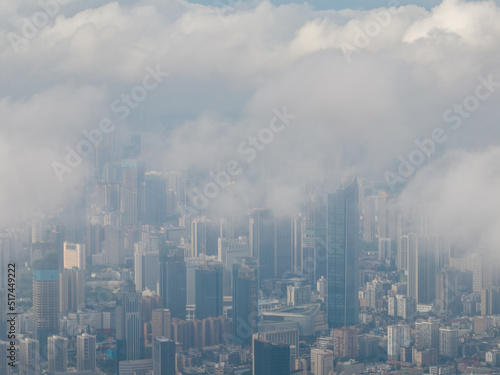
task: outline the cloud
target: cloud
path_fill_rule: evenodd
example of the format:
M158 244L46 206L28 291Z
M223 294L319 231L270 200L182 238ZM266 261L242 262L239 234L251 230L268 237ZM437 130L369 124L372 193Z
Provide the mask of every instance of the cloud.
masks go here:
M0 46L0 63L5 74L0 76L0 140L2 150L0 209L4 212L36 212L64 201L64 192L81 183L88 170L83 164L61 185L51 169L50 162L64 160L67 146L76 147L83 129L94 129L101 118L116 115L109 111L113 101L140 84L147 66L159 66L171 75L139 105L125 121L117 122L116 138L128 132L143 132L147 157L161 157L167 170L212 171L232 158L238 160L244 172L235 185L217 201L217 207L233 207L241 203L242 211L265 200L267 181L272 179L283 193L277 206L295 209L298 204L301 186L331 176L332 187L347 173L356 170L382 181L382 171L395 167L400 154L408 154L414 147L414 139L421 139L434 128L443 125L443 111L473 92L479 75L493 74L498 78L500 29L496 22L500 8L491 2L446 1L430 10L414 5L400 7L364 47L351 54L351 63L346 62L344 44L355 45L356 39L383 10L316 10L306 4L273 5L265 1L239 5L227 13L219 8L179 1L143 1L92 3L77 1L60 4L60 12L15 52L6 36L10 31L22 35L23 22L40 9L26 2L0 6L13 20L3 24ZM499 111L492 100L485 103L445 145L446 149L468 149L498 144L498 131L494 123ZM285 107L296 116L286 130L275 134L273 140L249 164L236 149L240 144L270 124L274 111ZM0 225L10 223L8 215L0 215ZM203 184L205 176L198 172L194 180Z

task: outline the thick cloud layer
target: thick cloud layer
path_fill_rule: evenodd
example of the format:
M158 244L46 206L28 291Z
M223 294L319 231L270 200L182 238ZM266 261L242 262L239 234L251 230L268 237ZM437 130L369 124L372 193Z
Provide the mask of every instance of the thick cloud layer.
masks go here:
M431 155L434 164L450 150L465 149L470 152L455 160L457 168L472 158L482 158L472 151L498 145L499 136L496 124L499 93L492 91L455 131L442 116L475 92L481 77L499 81L500 8L492 1L470 2L447 0L430 10L414 5L370 11L318 11L307 5L294 4L275 6L268 2L243 2L234 7L219 8L181 1L89 2L73 0L44 8L27 1L0 4L0 63L4 71L0 78L0 156L0 225L7 225L58 204L72 188L81 184L89 169L83 164L71 168L60 183L53 169L53 162L65 164L68 146L75 150L83 138L82 129L97 129L102 119L110 119L114 126L111 136L143 131L147 157L163 156L169 170L212 169L234 158L243 167L240 178L215 205L222 210L259 204L263 191L279 191L273 204L278 208L294 207L302 185L327 177L333 183L354 170L386 184L384 171L397 173L400 158L408 159L418 140L428 139L436 128L442 128L448 138ZM125 116L120 117L113 104L142 84L151 69L169 73ZM248 137L260 135L269 137L249 162ZM414 184L446 184L447 168L440 177L432 174L421 183L421 165ZM283 112L290 114L283 131L269 133L270 123ZM410 195L424 201L436 198L420 187ZM414 173L403 180L411 186Z

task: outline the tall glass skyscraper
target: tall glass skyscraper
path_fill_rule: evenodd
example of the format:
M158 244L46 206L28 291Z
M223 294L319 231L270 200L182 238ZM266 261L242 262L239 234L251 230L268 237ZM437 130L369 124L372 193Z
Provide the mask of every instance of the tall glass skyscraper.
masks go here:
M328 268L327 272L328 288L328 324L330 328L339 328L343 326L351 326L357 324L359 311L358 286L358 253L357 244L359 233L359 215L358 202L359 198L357 178L355 177L339 187L336 193L328 195L328 256Z
M244 346L251 346L252 340L252 334L257 333L258 317L258 297L257 274L257 269L255 260L251 258L243 258L233 264L233 339L235 343Z
M186 264L184 260L184 255L183 251L171 246L165 246L160 250L159 259L159 291L162 302L162 307L170 310L171 317L186 320L187 287Z
M251 256L256 259L257 259L259 267L258 272L258 280L259 286L263 280L275 277L276 265L276 237L275 216L273 210L263 209L255 209L250 217L249 234Z

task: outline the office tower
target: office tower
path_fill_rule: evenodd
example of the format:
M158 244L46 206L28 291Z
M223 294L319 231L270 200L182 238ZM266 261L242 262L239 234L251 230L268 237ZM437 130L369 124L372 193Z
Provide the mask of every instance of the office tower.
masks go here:
M259 268L258 269L258 284L260 285L263 280L275 277L276 243L275 216L272 210L264 209L255 209L252 213L249 219L249 236L251 256L257 260Z
M436 287L436 256L435 249L431 248L433 243L428 236L418 236L412 233L409 237L408 266L408 295L416 299L417 303L429 304L434 303Z
M77 336L77 371L96 371L96 336L90 335L85 333Z
M409 235L405 235L401 236L398 250L396 266L397 266L398 270L407 270L408 264L409 239Z
M59 273L57 269L50 269L57 265L57 255L53 253L38 261L33 270L33 320L35 335L35 339L38 340L41 358L47 359L47 338L58 333L59 327Z
M379 261L386 262L384 261L389 261L392 259L391 240L390 238L379 238L378 245L378 257Z
M117 345L119 353L118 360L135 360L140 359L140 343L141 323L139 301L140 297L140 293L134 292L128 290L124 290L120 292L116 306L116 333Z
M159 270L158 266L159 260L159 252L157 251L140 252L136 251L134 254L134 274L136 289L139 293L147 289L151 291L155 291L159 277Z
M407 325L391 325L387 327L388 334L387 347L387 352L389 360L393 360L398 361L400 357L401 348L406 348L410 346L410 327Z
M338 189L336 193L328 195L328 284L328 325L332 328L339 328L343 326L354 326L358 320L359 310L358 287L358 256L357 243L359 231L358 191L357 178L353 179Z
M145 175L144 199L145 209L145 215L144 220L145 224L162 226L166 221L167 188L166 181L158 172L147 172Z
M398 295L400 294L396 295L397 312L397 316L401 317L404 319L408 319L410 318L417 312L416 303L415 299L413 297L409 297L404 295Z
M333 353L331 350L311 348L311 373L314 375L328 375L333 372L334 367L333 364Z
M388 315L391 316L396 317L398 312L397 311L397 302L396 298L391 296L392 297L388 297Z
M365 242L371 242L375 241L378 235L377 230L377 224L376 220L377 214L377 197L373 195L364 197L363 203L363 237Z
M224 268L228 270L232 270L232 266L238 258L246 257L250 256L249 242L248 237L241 237L241 236L235 239L222 238L218 238L218 260L223 263Z
M257 273L257 269L255 260L248 258L244 258L233 265L233 292L232 296L233 310L233 339L238 345L250 347L252 340L252 334L257 333L258 319L258 296Z
M19 346L19 366L20 374L25 375L40 375L40 351L39 344L38 340L25 338L20 341Z
M277 216L276 219L275 229L276 235L276 249L275 272L276 277L282 277L292 272L293 247L294 237L294 221L292 216L288 215L281 216Z
M294 357L298 358L299 354L299 329L278 329L280 330L259 332L251 337L256 339L273 343L283 343L287 344L294 349Z
M481 292L481 315L486 316L500 314L500 287L492 286L491 287L482 289Z
M11 360L7 358L10 354L9 350L10 346L10 342L2 341L0 341L0 373L2 374L9 375L10 373L10 367L8 364Z
M203 255L196 258L185 258L186 268L186 274L187 278L186 291L187 296L186 305L195 305L196 301L196 291L195 276L196 270L200 268L203 264L207 262L207 258Z
M162 307L170 310L171 317L186 320L186 302L187 294L186 285L187 281L186 268L186 264L184 260L184 254L183 250L168 246L160 248L159 277L159 292L162 303Z
M106 225L104 228L103 251L106 255L106 265L113 265L117 266L125 264L125 255L122 230L114 227L110 225Z
M430 348L437 350L439 349L439 321L424 321L420 322L415 322L415 347Z
M379 352L380 348L379 343L380 339L378 336L364 335L359 337L358 341L359 347L359 357L366 359L376 356Z
M67 372L68 352L68 339L63 337L57 336L52 336L48 338L48 371L51 375L57 372Z
M156 337L162 337L171 338L171 317L169 309L156 309L152 311L152 338L153 342Z
M297 282L292 285L287 285L287 305L296 306L306 304L311 302L311 287L307 285L303 286L300 282Z
M195 218L191 221L191 253L192 257L197 257L202 254L209 256L218 256L218 239L220 236L220 224L205 217Z
M394 198L390 198L385 191L379 191L377 198L377 214L378 234L379 238L388 238L394 241L396 240L396 235L398 227L398 217L399 219L398 210L398 204Z
M441 311L449 311L455 313L459 313L461 310L461 296L464 294L472 293L472 271L460 271L456 269L445 266L437 275L436 298L436 308Z
M71 269L75 267L81 270L85 270L86 264L86 248L85 244L78 244L72 243L65 241L63 246L64 256L64 269Z
M125 227L132 227L137 225L141 219L142 208L141 201L144 175L142 166L140 164L137 160L126 160L121 163L122 176L120 192L120 210L122 218L122 225Z
M207 268L198 269L195 271L196 307L195 317L200 320L210 317L217 317L223 315L223 279L222 264L218 263L210 263L204 266Z
M61 313L76 312L85 308L85 272L75 268L73 269L64 269L59 275L59 295L60 311Z
M446 328L439 328L439 355L452 358L458 357L458 342L459 344L458 335L458 330L454 329Z
M334 356L338 358L342 358L347 357L353 358L357 356L357 332L355 329L348 327L341 327L343 328L333 330L334 352Z
M176 375L176 342L164 337L158 337L154 339L153 356L153 375Z
M286 344L274 343L264 341L254 338L253 341L253 375L290 375L290 346Z

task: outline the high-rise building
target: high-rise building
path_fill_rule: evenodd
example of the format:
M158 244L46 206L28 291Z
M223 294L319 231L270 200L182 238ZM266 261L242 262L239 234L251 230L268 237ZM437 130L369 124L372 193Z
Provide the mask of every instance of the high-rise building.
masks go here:
M334 368L333 364L334 360L333 352L330 350L313 348L311 351L311 373L314 375L328 375L333 373Z
M414 298L412 297L407 296L398 294L396 296L397 312L397 316L401 317L404 319L408 319L414 315L417 311L416 306L416 302Z
M430 348L437 350L439 349L439 321L424 321L420 322L415 322L415 347Z
M139 305L140 293L124 290L119 294L116 306L116 335L119 359L120 360L135 360L140 359L140 344L141 326L140 307Z
M342 358L346 357L353 358L357 356L357 332L355 329L348 327L341 327L343 328L333 330L334 352L334 356L338 358Z
M159 276L159 270L158 266L159 258L159 251L139 252L138 251L134 253L134 273L136 289L139 292L143 292L146 288L151 291L155 291Z
M153 342L156 337L160 337L171 338L171 315L169 309L156 309L152 311L152 321L151 325L152 333L152 338Z
M19 360L20 374L27 375L40 375L40 354L39 344L38 340L23 338L19 344L20 358Z
M176 375L176 345L175 341L162 337L158 337L154 339L153 356L153 375Z
M328 195L328 276L328 325L332 328L339 328L343 326L354 326L358 320L359 310L358 287L359 282L358 269L358 255L357 244L359 233L358 187L357 178L353 179L339 188L336 193Z
M9 352L10 342L0 341L0 373L7 375L11 374L10 373L10 366L7 364L11 361L7 358L10 354Z
M72 269L63 269L59 276L59 305L61 313L76 312L85 308L85 276L84 271L74 268Z
M191 221L191 257L197 257L203 254L210 256L218 256L218 239L220 235L220 225L218 222L210 220L205 217L195 218Z
M290 346L286 344L273 343L253 338L253 375L290 375Z
M458 330L449 328L439 328L439 355L441 356L453 358L458 357L458 347L459 343L458 334Z
M400 240L398 244L398 249L396 267L397 265L398 270L407 270L408 264L408 259L409 241L409 237L408 235L404 235L400 237Z
M144 198L145 210L144 223L151 225L163 225L166 221L167 187L165 178L156 172L146 172L145 177Z
M401 348L406 348L410 346L410 327L407 325L391 325L387 327L388 336L387 345L387 353L390 360L396 360L396 361L400 359Z
M48 338L48 371L51 375L57 372L67 372L68 354L68 339L63 337L57 336L52 336Z
M87 371L85 370L96 371L96 336L90 335L85 333L77 336L77 370L80 371Z
M461 295L472 293L472 281L473 283L472 271L460 271L456 269L445 266L437 273L436 298L436 306L439 311L449 311L455 313L459 313L462 307L461 300Z
M435 299L437 264L437 255L435 249L435 241L431 238L427 236L421 236L411 233L409 237L408 266L408 295L416 299L417 303L426 304L434 303Z
M72 269L75 267L80 270L85 270L86 264L86 248L85 244L81 244L71 243L66 241L64 244L63 257L64 255L64 269Z
M491 286L481 290L481 315L486 316L500 314L500 287Z
M276 237L275 216L273 211L268 209L255 209L252 213L249 220L249 236L251 256L257 260L259 266L258 271L258 282L260 286L262 281L276 276L275 272L276 268Z
M252 340L252 334L257 333L258 317L258 295L257 274L256 261L250 258L244 258L233 265L233 332L233 340L240 345L250 347Z
M282 329L281 330L269 331L260 332L253 335L253 338L273 343L284 343L289 345L293 353L292 353L295 358L299 358L299 329Z
M136 160L126 160L121 163L122 177L120 192L120 210L122 217L122 223L124 227L132 227L137 225L142 219L142 194L144 174L141 164Z
M218 259L223 265L227 270L232 270L232 266L235 261L239 258L244 257L249 257L250 253L248 237L239 237L235 239L221 238L218 239Z
M159 276L159 292L162 303L162 307L170 310L171 317L186 320L186 314L187 284L186 265L184 258L184 254L183 250L168 246L160 249Z
M276 237L276 251L275 274L278 277L282 277L292 271L293 250L294 236L294 218L289 215L284 215L282 216L277 216L275 225Z
M45 263L38 268L34 268L33 273L33 321L35 334L35 338L38 342L40 351L40 358L47 359L47 338L58 333L59 329L59 273L57 269L45 269L53 266L57 266L57 262L53 262L56 264ZM41 262L50 262L50 258L46 258Z
M311 287L307 285L302 285L299 281L293 285L287 285L287 305L296 306L311 303Z
M204 269L198 269L195 271L196 307L195 313L196 319L201 320L210 317L217 317L223 315L223 279L222 264L218 263L210 263L206 265Z
M390 261L392 257L391 243L391 239L389 238L379 238L378 245L378 257L379 261Z

